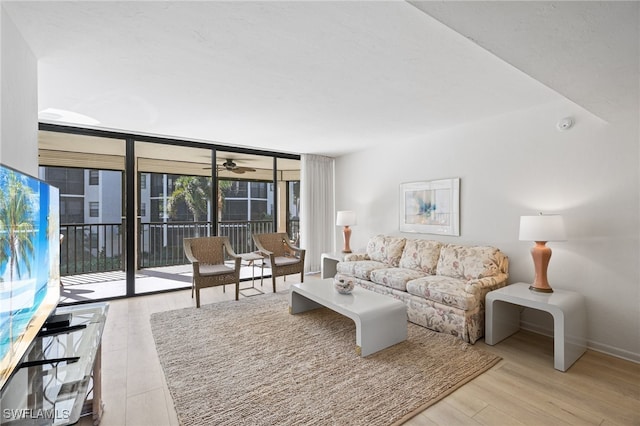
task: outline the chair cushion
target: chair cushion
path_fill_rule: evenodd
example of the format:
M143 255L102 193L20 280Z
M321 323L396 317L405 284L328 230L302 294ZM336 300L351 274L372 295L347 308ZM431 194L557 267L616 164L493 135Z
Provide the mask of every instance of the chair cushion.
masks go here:
M465 311L476 308L480 302L474 295L465 291L466 280L439 275L429 275L408 282L406 286L407 292L413 295L446 305L456 307Z
M336 267L337 272L342 274L349 275L362 279L366 280L370 280L371 271L378 269L388 268L387 264L381 262L369 260L364 260L366 261L339 262Z
M427 274L435 275L442 243L432 240L406 240L406 241L399 264L400 268L412 269L421 271Z
M406 239L401 237L388 236L382 235L378 235L371 238L368 242L366 252L370 259L375 261L382 262L390 266L398 267L399 263L405 243Z
M199 274L202 276L206 276L221 275L225 274L234 273L234 269L221 264L211 265L213 264L199 264Z
M467 280L483 278L497 275L500 271L501 260L498 249L494 247L484 246L465 246L449 244L441 248L440 255L437 267L437 274Z
M383 269L377 269L370 272L372 282L399 290L406 291L407 282L427 275L423 272L412 269L398 268L385 268Z
M282 266L295 264L300 262L300 259L296 257L284 256L278 256L274 259L276 267L277 266ZM269 258L265 258L265 263L269 266L270 262Z

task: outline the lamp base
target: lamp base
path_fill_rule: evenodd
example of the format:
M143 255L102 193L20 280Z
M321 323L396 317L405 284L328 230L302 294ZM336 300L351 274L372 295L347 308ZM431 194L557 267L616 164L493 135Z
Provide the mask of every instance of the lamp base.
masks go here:
M534 262L535 272L534 282L529 288L532 292L552 293L553 291L547 279L547 269L552 252L550 248L546 246L546 242L542 241L536 241L534 246L531 250L531 254Z
M529 286L529 288L530 291L545 293L553 293L553 289L551 288L543 288L535 287L533 285Z
M350 242L351 230L349 226L347 225L348 226L344 226L343 231L344 243L344 247L342 251L342 253L351 253Z

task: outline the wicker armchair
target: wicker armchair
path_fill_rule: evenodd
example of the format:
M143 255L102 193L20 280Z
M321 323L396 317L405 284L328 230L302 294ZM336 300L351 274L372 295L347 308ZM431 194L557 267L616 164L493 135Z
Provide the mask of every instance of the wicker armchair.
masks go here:
M235 284L235 300L239 299L239 282L241 262L241 257L236 255L230 244L228 237L202 237L198 238L184 238L184 251L186 256L192 264L193 268L192 295L192 299L195 290L196 300L196 306L200 308L200 289L203 288L217 286L231 284ZM235 263L233 268L229 267L224 264L225 256L225 250L228 257L232 258Z
M259 252L264 258L265 266L270 267L272 271L273 292L276 292L276 277L300 273L300 282L304 281L304 266L305 250L291 245L287 233L269 233L267 234L253 234L253 239Z

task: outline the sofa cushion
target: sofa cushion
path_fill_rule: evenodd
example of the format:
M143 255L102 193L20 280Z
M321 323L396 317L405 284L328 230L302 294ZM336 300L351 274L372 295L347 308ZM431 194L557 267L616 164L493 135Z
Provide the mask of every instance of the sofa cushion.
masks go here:
M382 235L378 235L371 238L368 242L366 252L370 259L375 261L382 262L390 266L398 267L399 263L402 254L406 239L401 237L388 236Z
M387 264L381 262L369 260L362 261L344 262L339 262L336 266L337 272L343 274L357 277L358 278L366 280L370 280L371 271L378 269L388 268Z
M436 274L441 275L468 280L493 276L499 273L501 260L498 249L494 247L484 246L466 246L449 244L442 247L440 251L440 256L438 261Z
M407 282L427 275L426 273L414 269L396 268L385 268L383 269L378 269L371 271L370 276L372 282L406 292L406 286Z
M440 242L432 240L412 240L408 239L405 244L399 264L399 268L404 268L418 270L428 274L434 275L436 273L436 269L442 245Z
M413 295L446 305L456 307L466 311L477 307L479 303L474 294L464 292L466 281L462 279L439 275L429 275L422 278L409 281L406 286L407 292Z

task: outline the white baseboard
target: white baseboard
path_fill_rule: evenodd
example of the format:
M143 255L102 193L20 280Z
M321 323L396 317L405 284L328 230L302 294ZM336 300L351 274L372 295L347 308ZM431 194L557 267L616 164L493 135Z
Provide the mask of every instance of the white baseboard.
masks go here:
M587 348L599 352L636 363L640 363L640 354L597 342L587 340ZM521 328L529 331L553 338L553 331L554 330L542 327L538 324L521 321Z

